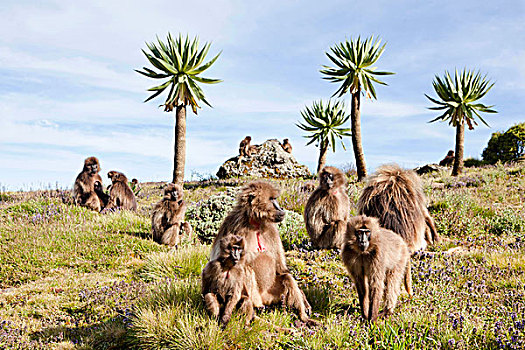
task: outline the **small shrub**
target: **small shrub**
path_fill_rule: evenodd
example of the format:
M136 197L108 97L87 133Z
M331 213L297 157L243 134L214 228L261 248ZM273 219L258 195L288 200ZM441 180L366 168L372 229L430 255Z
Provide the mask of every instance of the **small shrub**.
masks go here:
M200 276L201 272L208 260L209 246L188 246L166 252L162 252L154 253L148 256L145 263L139 271L140 276L147 281L158 281L162 280L192 277L196 277Z
M286 210L286 215L284 220L278 226L281 239L285 250L289 250L301 248L306 249L310 248L311 244L305 228L303 216L297 213L292 211Z
M468 158L464 160L464 166L469 168L474 167L479 167L484 166L488 164L490 164L485 161L474 158Z
M205 243L211 243L216 235L224 219L228 213L234 206L237 189L227 189L227 191L214 195L205 200L200 201L189 207L186 213L186 219L191 224L194 231L201 241Z

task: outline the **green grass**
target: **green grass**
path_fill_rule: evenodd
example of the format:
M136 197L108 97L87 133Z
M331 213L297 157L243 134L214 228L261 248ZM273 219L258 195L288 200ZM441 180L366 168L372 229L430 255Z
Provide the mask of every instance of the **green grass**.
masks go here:
M162 184L144 184L138 197L139 207L138 213L120 212L102 215L70 205L68 192L54 191L2 193L0 200L0 348L13 349L167 349L421 349L425 348L464 349L525 348L525 214L523 206L525 189L524 165L469 169L460 178L452 178L443 172L424 176L425 190L430 200L430 210L445 241L428 252L415 254L412 262L414 297L402 293L395 315L370 326L360 320L356 292L336 251L314 251L304 240L305 234L300 222L305 203L309 195L303 188L304 180L274 182L282 188L281 205L294 213L288 226L281 228L289 267L312 305L314 318L322 324L320 328L308 328L298 320L294 312L279 305L256 311L261 318L246 329L242 315L236 314L225 329L206 314L200 292L200 274L209 253L209 245L184 244L176 251L152 242L150 234L150 210L161 197ZM191 206L232 186L241 186L245 180L203 182L186 184L186 199ZM349 187L352 214L363 184L352 182ZM272 325L295 329L292 333L279 332Z

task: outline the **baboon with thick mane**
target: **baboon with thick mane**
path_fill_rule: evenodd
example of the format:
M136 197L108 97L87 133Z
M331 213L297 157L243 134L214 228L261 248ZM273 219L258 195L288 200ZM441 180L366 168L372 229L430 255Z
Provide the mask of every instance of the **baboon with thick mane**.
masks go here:
M164 196L162 200L155 205L152 216L152 222L153 240L158 243L176 247L179 244L181 236L181 230L182 228L184 233L190 236L192 231L190 223L184 222L187 205L183 198L183 189L181 185L173 183L169 183L164 190Z
M346 223L349 217L349 198L347 194L347 181L345 176L342 171L334 167L327 166L323 168L319 174L319 185L311 195L305 207L304 216L307 232L312 242L312 245L317 248L340 248L343 242L344 234L346 230Z
M289 139L285 138L283 141L282 146L283 148L286 152L291 154L292 152L292 146L289 141Z
M444 159L442 159L439 163L440 166L444 166L448 167L453 165L455 157L454 155L454 151L450 149Z
M365 320L375 322L378 317L391 315L396 305L400 290L400 286L403 280L408 294L412 295L410 263L410 255L407 245L399 235L389 230L380 227L377 219L364 216L358 216L350 219L348 223L344 243L341 254L343 262L346 267L356 286L362 315ZM379 307L385 294L385 307L383 312L379 315Z
M263 305L269 305L280 302L297 309L301 320L310 324L316 323L307 316L311 311L311 307L290 272L286 264L284 250L276 224L285 218L285 211L279 206L277 199L279 192L272 184L262 181L255 181L243 186L234 207L224 220L212 245L210 260L217 259L220 255L220 240L229 235L236 235L244 237L248 265L253 268L257 284L257 288L261 297L260 303L254 300L254 306L259 307Z
M109 171L108 174L108 178L110 178L112 182L109 192L109 200L105 210L120 208L121 209L131 210L135 211L137 208L137 204L135 196L133 192L129 186L127 177L123 173L116 171Z
M404 170L395 164L381 166L374 175L369 177L357 204L359 214L378 218L380 226L398 233L405 241L411 253L421 249L425 249L427 245L439 242L439 237L434 222L427 209L427 199L424 193L422 183L418 175L413 170Z
M93 210L99 211L103 208L104 204L102 200L97 193L94 183L99 182L100 186L97 185L97 189L102 187L102 179L98 173L100 170L100 164L98 159L92 156L85 159L83 169L78 175L75 181L73 189L73 195L75 204L86 207Z
M257 291L254 271L246 263L245 239L243 237L234 235L229 235L219 240L220 254L217 259L209 261L202 272L202 292L208 312L216 318L220 318L220 320L225 326L229 321L233 311L237 305L241 304L240 307L246 315L246 325L249 325L254 316L253 301L260 299Z

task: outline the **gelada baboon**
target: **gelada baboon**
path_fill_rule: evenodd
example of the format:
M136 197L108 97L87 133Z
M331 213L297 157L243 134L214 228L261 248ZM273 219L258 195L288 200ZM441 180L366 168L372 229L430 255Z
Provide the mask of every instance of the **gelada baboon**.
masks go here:
M288 140L287 138L283 140L282 146L284 150L288 153L292 153L292 147L290 143L289 142L289 138Z
M407 292L412 295L410 264L410 255L407 245L399 235L389 230L380 227L377 219L364 216L359 216L349 219L345 239L341 254L343 262L346 267L356 286L363 318L370 321L375 322L378 316L387 316L393 313L400 291L400 286L403 280ZM384 311L379 315L379 307L385 294L385 304Z
M239 149L239 158L248 156L250 155L249 152L250 148L251 136L247 136L240 142Z
M212 245L210 261L216 259L220 256L220 240L228 235L238 235L245 238L245 247L248 265L253 268L261 300L252 300L255 307L282 302L287 305L297 309L301 320L310 324L317 324L307 316L311 311L311 307L290 272L286 264L284 251L277 227L277 223L283 221L286 212L279 206L277 199L279 192L272 184L262 181L255 181L244 186L237 198L236 204L224 220Z
M344 236L346 229L346 223L349 217L349 198L347 194L347 181L345 175L338 169L334 167L324 167L319 174L319 185L311 195L305 207L304 216L307 232L312 242L312 245L317 248L340 248L343 242Z
M109 171L108 174L108 178L110 178L112 182L109 192L109 199L108 204L105 208L105 210L120 208L121 209L131 210L135 211L137 207L137 204L135 196L133 192L129 186L127 177L123 173L116 171Z
M453 165L455 157L454 156L454 151L450 149L444 159L442 159L439 163L440 166L444 166L448 167Z
M401 169L397 164L381 166L369 179L357 203L359 214L378 218L381 226L398 234L405 240L411 253L426 248L427 244L438 243L439 237L434 222L426 207L427 201L420 178L414 171Z
M256 296L257 292L254 272L246 263L245 240L242 236L229 235L219 240L220 253L218 258L207 263L202 273L202 292L207 309L211 315L219 319L225 326L229 321L233 311L237 305L241 304L240 308L246 315L246 325L249 325L254 317L253 300L260 300L260 296Z
M95 190L95 183L100 182L100 189L102 186L102 179L98 173L100 170L100 165L98 159L95 157L89 157L85 159L83 169L76 178L73 189L73 195L75 202L75 204L86 207L93 210L100 211L103 207L103 203Z
M192 231L190 223L184 222L187 205L183 198L183 189L181 185L169 183L164 190L164 196L162 200L155 205L152 216L152 222L153 240L158 243L177 247L181 238L181 228L186 235L190 236Z
M103 186L101 182L97 180L97 181L94 182L94 190L97 195L99 198L100 199L102 208L106 207L109 201L109 195L104 191Z

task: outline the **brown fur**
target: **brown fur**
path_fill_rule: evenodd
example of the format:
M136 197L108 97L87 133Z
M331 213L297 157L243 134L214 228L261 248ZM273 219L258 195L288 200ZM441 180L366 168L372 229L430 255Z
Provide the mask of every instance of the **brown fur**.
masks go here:
M282 146L284 150L288 153L292 153L292 148L291 144L290 144L288 139L284 139L283 142Z
M307 317L311 311L311 307L287 267L283 247L276 224L284 219L285 212L279 206L276 200L280 192L271 184L263 181L255 181L244 186L237 198L236 205L224 220L212 245L210 260L217 259L220 255L220 240L228 235L238 235L244 237L246 242L245 247L247 258L247 262L254 271L258 290L261 296L261 300L254 300L254 305L258 307L273 304L282 301L286 304L297 309L301 320L305 322L316 323Z
M133 192L129 186L127 177L123 173L116 171L109 171L108 174L108 178L110 178L112 182L109 193L109 200L105 210L120 208L120 209L131 210L135 211L137 207L137 203Z
M180 243L181 235L181 227L184 233L190 236L192 231L190 223L184 222L187 205L183 198L183 189L181 185L171 183L166 186L163 199L155 205L152 216L152 222L153 240L158 243L165 244L176 247Z
M412 295L410 264L410 256L407 245L400 236L389 230L380 228L377 219L364 216L358 216L350 219L341 254L343 262L355 283L358 294L362 317L375 323L378 316L388 316L393 313L400 291L400 286L403 280L408 293ZM360 229L366 229L370 230L368 239L363 239L369 243L367 247L360 247L355 233ZM385 309L381 315L379 313L379 307L385 294ZM369 234L362 234L363 238Z
M89 157L85 159L82 172L76 178L73 189L73 194L74 200L77 205L83 206L93 210L99 211L104 207L104 203L95 190L95 184L97 181L102 185L102 179L98 173L100 170L100 163L96 157Z
M239 157L245 157L250 155L249 150L250 148L251 136L247 136L240 142L239 149Z
M219 318L224 326L228 323L235 308L239 303L242 310L246 315L246 325L249 325L254 317L253 300L260 300L256 286L255 275L251 267L246 264L245 238L234 235L229 235L219 241L220 253L218 258L207 263L202 273L202 292L207 309L212 316Z
M449 167L453 165L455 157L454 155L454 151L450 149L444 159L442 159L439 163L440 166L444 166Z
M305 207L304 216L307 232L315 248L340 248L343 242L344 234L346 230L346 223L349 217L349 198L347 194L347 180L343 173L338 169L334 167L324 167L319 174L319 185L316 190L312 193Z
M413 170L404 170L395 165L382 165L374 175L370 177L357 203L359 214L370 216L378 218L381 226L397 233L405 240L411 253L426 248L427 244L433 244L440 240L432 218L429 213L426 206L427 200L423 190L421 180Z

